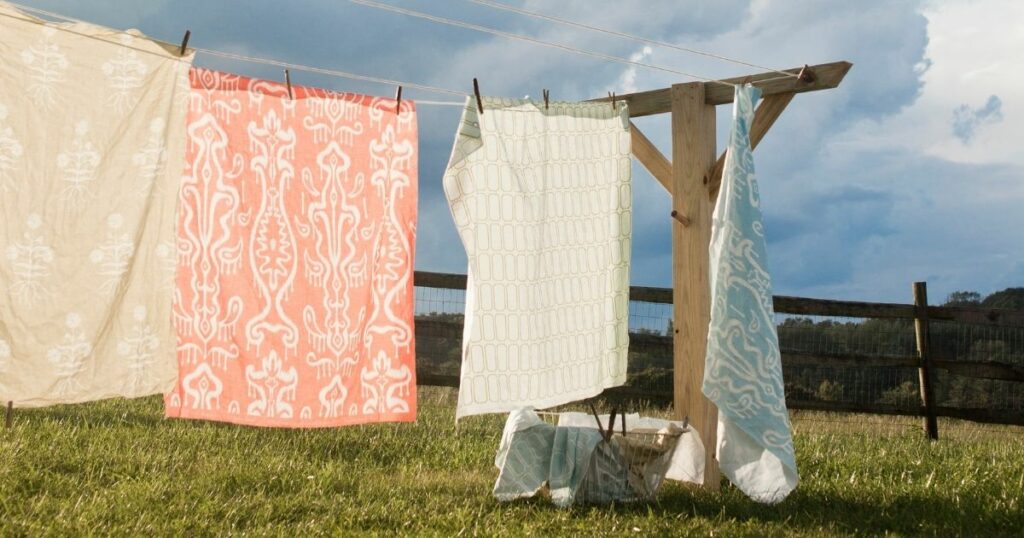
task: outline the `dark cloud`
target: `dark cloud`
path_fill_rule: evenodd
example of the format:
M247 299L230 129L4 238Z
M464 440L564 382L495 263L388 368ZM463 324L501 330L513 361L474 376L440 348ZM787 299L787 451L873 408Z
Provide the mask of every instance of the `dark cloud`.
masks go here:
M972 140L978 127L982 125L1002 122L1002 101L997 95L991 95L982 107L973 109L967 104L963 104L953 110L952 130L954 135L965 144L969 144Z

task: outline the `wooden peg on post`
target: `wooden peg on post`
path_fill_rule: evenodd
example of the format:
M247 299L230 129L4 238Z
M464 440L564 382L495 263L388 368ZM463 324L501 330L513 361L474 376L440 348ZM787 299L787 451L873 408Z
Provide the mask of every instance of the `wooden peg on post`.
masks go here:
M479 113L482 115L484 111L483 105L482 104L482 100L479 88L478 80L474 77L473 82L474 92L478 108Z
M813 70L809 65L805 64L801 69L797 76L798 80L804 83L809 84L815 82L816 78L815 74Z
M691 222L688 218L680 213L676 210L672 210L671 217L676 220L684 226L689 226Z
M290 78L290 73L288 69L285 69L284 72L288 95L289 99L292 100L293 96L292 86Z
M183 56L186 55L188 42L190 38L190 34L191 34L190 30L186 30L183 39L181 43L179 56Z
M395 100L396 98L395 114L400 114L401 109L402 89L402 85L397 86L396 95Z

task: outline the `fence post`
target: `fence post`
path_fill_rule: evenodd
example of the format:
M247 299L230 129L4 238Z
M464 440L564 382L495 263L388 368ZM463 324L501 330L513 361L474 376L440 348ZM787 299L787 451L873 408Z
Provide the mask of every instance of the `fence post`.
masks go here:
M919 379L921 400L925 411L925 419L924 424L927 435L930 440L938 440L938 430L934 394L934 371L931 363L927 289L926 282L914 282L913 287L915 310L915 328L918 357L920 361L919 366Z

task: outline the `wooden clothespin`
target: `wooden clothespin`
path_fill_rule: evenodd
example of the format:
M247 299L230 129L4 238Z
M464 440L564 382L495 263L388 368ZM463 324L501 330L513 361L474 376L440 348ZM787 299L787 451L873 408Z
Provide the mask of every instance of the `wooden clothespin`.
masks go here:
M481 94L480 95L478 80L474 77L473 82L474 92L476 100L478 107L479 114L483 114L484 110L483 108Z
M610 100L613 111L614 110L616 109L616 96L614 92L608 92L608 96Z
M284 70L286 84L289 98L291 100L293 100L293 95L292 86L290 78L290 73L288 69Z
M402 95L402 85L397 86L396 95L395 99L396 99L395 113L400 114L401 103Z
M183 56L186 55L188 42L190 38L190 34L191 34L190 30L186 30L183 39L181 43L179 56Z
M543 96L546 110L549 109L549 90L547 89L543 89Z
M809 66L810 65L805 64L801 69L797 76L800 81L806 83L812 83L816 81L816 77L813 71Z
M742 85L744 85L751 84L753 80L752 78L753 77L749 75L743 80Z
M691 223L690 219L680 213L676 210L672 210L671 217L678 221L684 226L689 226Z

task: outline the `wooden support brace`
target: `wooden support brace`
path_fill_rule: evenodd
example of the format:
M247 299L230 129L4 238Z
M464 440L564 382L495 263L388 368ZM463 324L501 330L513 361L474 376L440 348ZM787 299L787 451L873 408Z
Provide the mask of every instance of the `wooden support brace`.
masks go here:
M767 132L783 112L795 95L793 92L768 96L762 100L755 113L750 129L750 142L752 150L756 148ZM712 199L716 199L724 170L724 164L727 152L723 151L719 157L709 175L708 185Z
M673 222L673 356L674 406L677 420L687 416L705 445L705 488L717 491L721 482L716 457L717 431L717 409L702 393L708 328L710 323L709 250L713 205L707 194L706 175L716 158L715 106L707 104L704 83L686 83L672 86L672 118L673 161L672 186L673 210L686 217L690 225Z
M635 157L668 192L672 193L672 164L644 134L636 125L630 122L630 130L632 142L632 152Z

